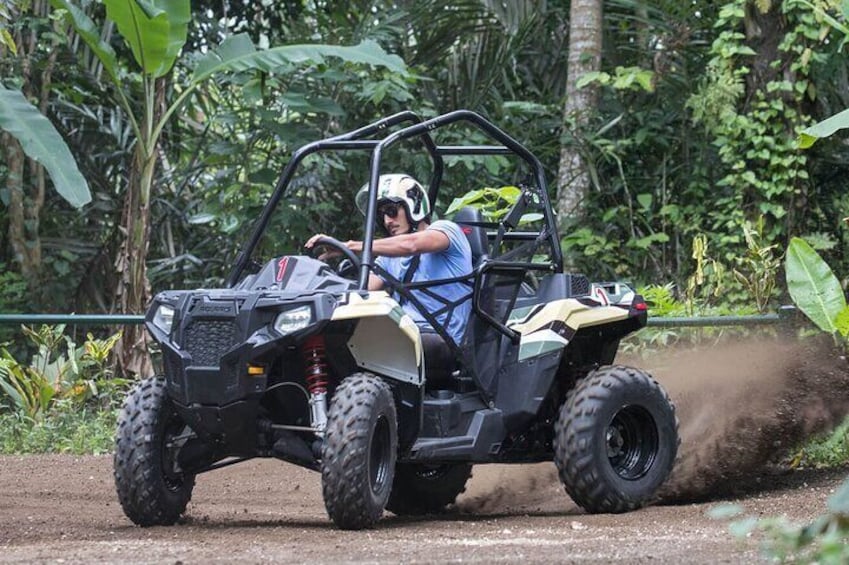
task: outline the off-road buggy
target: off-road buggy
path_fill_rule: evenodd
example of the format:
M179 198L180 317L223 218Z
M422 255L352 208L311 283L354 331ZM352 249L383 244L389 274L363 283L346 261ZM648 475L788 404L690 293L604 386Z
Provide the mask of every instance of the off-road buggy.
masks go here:
M273 457L319 471L326 508L331 520L340 528L355 529L372 526L387 509L396 514L424 514L443 510L463 491L474 464L554 461L566 492L589 513L617 513L635 509L649 502L672 468L679 442L674 408L661 386L642 370L612 364L621 338L647 324L647 304L623 284L591 285L583 275L563 273L560 243L541 164L531 152L478 114L463 110L424 120L406 111L346 134L308 144L294 153L223 288L159 292L146 315L146 327L161 349L163 375L139 381L124 402L117 429L114 475L121 506L132 521L142 526L175 524L187 507L197 474L256 457ZM502 156L517 159L528 174L517 184L521 193L499 221L484 221L476 209L466 207L454 219L470 240L474 265L463 281L473 308L462 341L456 344L436 318L458 306L447 301L441 312L421 312L445 345L425 348L420 331L400 303L418 304L422 292L438 298L441 281L409 282L395 280L375 263L371 246L376 234L377 187L386 151L402 141L419 141L431 161L430 202L437 202L447 158ZM254 258L262 235L301 162L311 153L363 151L370 160L370 189L359 257L333 238L322 240L348 258L335 269L307 254ZM438 145L443 127L459 124L490 140L490 145ZM381 275L391 291L366 291L370 273Z

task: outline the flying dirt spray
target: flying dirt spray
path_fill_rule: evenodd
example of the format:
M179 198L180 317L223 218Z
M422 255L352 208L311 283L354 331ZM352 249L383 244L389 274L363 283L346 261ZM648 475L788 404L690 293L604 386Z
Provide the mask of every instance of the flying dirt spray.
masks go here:
M775 338L742 340L708 347L659 353L644 361L627 361L649 371L664 385L676 406L680 424L681 445L673 474L660 492L661 503L691 502L731 494L748 483L745 479L760 474L772 463L777 463L808 436L831 429L849 413L849 366L828 341L810 340L802 341ZM557 479L553 464L541 464L531 467L500 467L497 471L477 466L467 493L460 498L456 507L462 512L545 511L565 510L570 504Z

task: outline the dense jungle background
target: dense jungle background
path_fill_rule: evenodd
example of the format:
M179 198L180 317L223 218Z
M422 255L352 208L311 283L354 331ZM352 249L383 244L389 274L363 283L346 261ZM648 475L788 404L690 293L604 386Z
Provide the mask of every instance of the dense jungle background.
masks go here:
M53 0L1 0L0 11L0 79L4 88L18 90L51 121L66 141L90 189L91 202L77 209L53 190L51 177L5 132L0 147L0 312L141 312L152 290L220 284L293 150L310 141L349 130L406 108L425 117L463 107L482 113L534 151L545 165L568 266L598 279L625 279L687 305L686 311L766 311L785 301L779 260L791 236L803 236L841 274L846 272L849 150L839 134L802 151L796 140L802 128L849 107L849 61L845 56L847 7L834 0L749 1L511 0L193 1L182 19L188 36L172 67L141 69L106 10L110 2ZM365 166L324 158L308 161L274 230L279 253L296 252L312 233L327 232L353 238L360 221L351 195L365 180ZM195 81L207 55L236 34L245 34L259 50L294 44L351 45L374 40L387 64L364 64L350 57L305 55L262 66L245 66ZM494 157L477 164L458 160L450 164L457 180L437 208L470 190L517 182L503 175L504 163ZM85 16L101 49L70 23ZM153 136L137 116L166 118ZM114 50L112 63L103 63L103 45ZM456 131L457 140L474 141L474 132Z

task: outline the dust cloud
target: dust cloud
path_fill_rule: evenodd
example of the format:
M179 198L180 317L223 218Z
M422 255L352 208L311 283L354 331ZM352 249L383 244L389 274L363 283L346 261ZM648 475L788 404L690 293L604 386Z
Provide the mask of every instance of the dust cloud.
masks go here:
M814 340L802 342L777 338L770 340L744 340L689 352L677 352L657 357L647 369L664 385L676 406L681 442L677 461L671 477L661 492L661 499L669 503L704 499L734 491L766 466L777 463L806 438L813 434L831 429L849 413L849 372L845 362L826 341Z
M474 467L472 478L468 484L466 492L459 497L455 509L461 513L480 514L497 514L501 512L538 512L561 511L567 507L574 507L558 480L556 468L552 462L529 465L480 465Z
M666 351L646 360L616 359L621 363L637 366L650 372L668 391L677 410L681 443L673 473L658 495L661 503L677 503L703 500L740 491L767 487L769 481L752 480L783 461L806 437L834 428L849 412L849 366L827 341L772 338L742 340L686 350ZM474 513L563 511L574 507L559 482L553 462L535 465L497 466L477 466L466 492L457 500L456 511Z

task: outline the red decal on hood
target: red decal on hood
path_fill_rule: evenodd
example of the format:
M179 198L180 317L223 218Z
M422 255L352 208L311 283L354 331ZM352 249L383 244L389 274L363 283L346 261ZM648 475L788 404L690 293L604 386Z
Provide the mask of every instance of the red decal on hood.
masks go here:
M276 282L281 282L283 279L286 272L287 267L289 259L288 256L285 256L280 258L278 262L278 269L276 275L276 279L275 277Z

